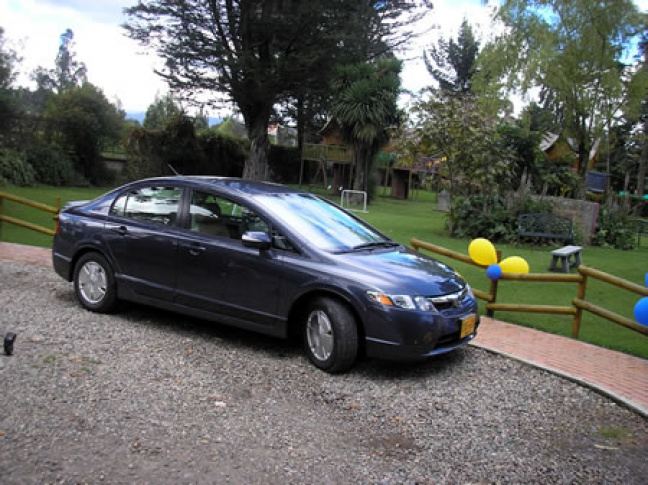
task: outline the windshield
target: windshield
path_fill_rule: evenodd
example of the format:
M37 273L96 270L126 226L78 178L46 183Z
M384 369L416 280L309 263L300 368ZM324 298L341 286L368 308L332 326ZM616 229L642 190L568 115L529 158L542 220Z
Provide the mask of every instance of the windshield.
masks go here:
M307 194L296 194L279 194L258 196L257 200L261 203L274 215L294 231L320 249L333 252L341 252L385 245L396 245L369 226L353 217L327 201Z

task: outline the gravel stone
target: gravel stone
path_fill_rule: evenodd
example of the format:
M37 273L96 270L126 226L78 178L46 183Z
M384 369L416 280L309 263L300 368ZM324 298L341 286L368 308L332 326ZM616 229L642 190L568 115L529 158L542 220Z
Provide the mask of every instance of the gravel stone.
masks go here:
M584 483L648 484L648 423L644 418L577 384L530 366L472 347L424 363L402 364L363 359L349 374L331 376L309 365L298 343L273 339L209 322L126 303L113 315L95 314L82 309L76 302L73 287L47 268L0 262L0 333L17 333L13 356L0 355L0 484L58 483L144 483L159 484L222 483L481 484L492 483L561 484Z

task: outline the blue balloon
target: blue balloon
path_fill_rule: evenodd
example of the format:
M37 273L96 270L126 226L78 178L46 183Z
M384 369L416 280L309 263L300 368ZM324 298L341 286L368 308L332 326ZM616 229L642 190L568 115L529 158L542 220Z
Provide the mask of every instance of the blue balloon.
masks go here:
M501 267L497 264L493 264L488 267L486 271L486 274L488 278L494 281L496 281L500 279L502 275L502 271Z
M648 271L645 276L645 283L647 287L648 285Z
M638 301L634 308L634 314L635 318L641 325L648 326L648 297L644 297Z

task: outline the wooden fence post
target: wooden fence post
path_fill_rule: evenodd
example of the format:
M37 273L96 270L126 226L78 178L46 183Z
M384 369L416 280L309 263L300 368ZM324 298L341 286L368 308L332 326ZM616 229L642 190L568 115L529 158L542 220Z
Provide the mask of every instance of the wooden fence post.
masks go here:
M572 326L572 337L577 338L579 337L580 327L582 319L582 315L583 311L581 307L576 306L576 312L573 319ZM579 271L582 279L579 283L578 290L578 299L583 300L585 299L586 289L588 276Z
M3 223L2 219L3 213L3 203L4 199L1 194L0 197L0 241L2 241L2 227Z
M490 288L489 295L492 299L485 305L488 306L488 303L495 303L497 298L498 282L497 280L491 280L490 284ZM493 319L495 311L490 309L486 308L486 315ZM496 250L497 261L498 265L501 261L502 254L501 250Z

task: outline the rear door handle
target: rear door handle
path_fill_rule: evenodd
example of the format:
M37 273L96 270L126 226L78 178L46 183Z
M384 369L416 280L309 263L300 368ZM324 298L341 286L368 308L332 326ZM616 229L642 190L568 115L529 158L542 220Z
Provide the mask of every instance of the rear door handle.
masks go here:
M120 226L115 228L112 230L116 232L120 235L123 236L127 234L128 232L126 226Z

